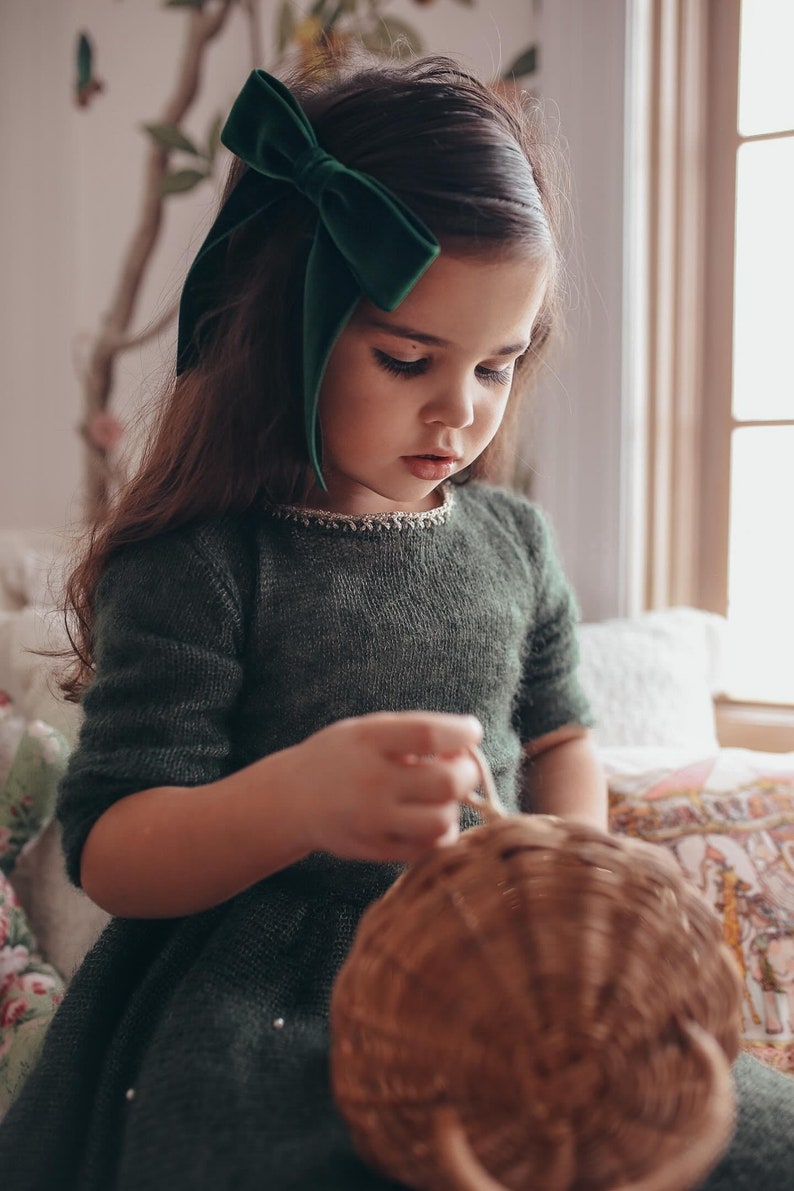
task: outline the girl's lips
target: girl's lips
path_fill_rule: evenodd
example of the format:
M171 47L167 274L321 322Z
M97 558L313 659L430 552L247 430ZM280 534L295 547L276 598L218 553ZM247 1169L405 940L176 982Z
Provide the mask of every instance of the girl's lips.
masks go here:
M455 456L425 455L403 456L406 467L415 477L426 480L439 480L444 479L451 475L456 468L457 460Z

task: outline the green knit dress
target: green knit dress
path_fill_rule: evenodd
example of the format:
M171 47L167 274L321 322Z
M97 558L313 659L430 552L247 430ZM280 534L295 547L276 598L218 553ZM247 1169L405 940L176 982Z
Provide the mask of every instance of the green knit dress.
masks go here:
M378 710L427 709L477 714L484 725L484 747L504 802L516 807L522 743L568 722L588 722L588 707L576 681L575 609L540 513L519 497L474 484L429 513L353 518L262 507L119 550L100 585L97 619L97 677L84 698L85 724L60 791L59 810L69 873L78 884L82 844L95 821L117 798L159 785L196 786L222 777L275 750L290 746L337 719ZM176 920L113 920L86 958L52 1024L40 1060L0 1130L0 1183L5 1191L346 1191L393 1186L358 1162L329 1093L327 1011L332 985L365 907L394 881L399 866L346 861L316 853L211 910ZM319 772L318 792L333 797Z

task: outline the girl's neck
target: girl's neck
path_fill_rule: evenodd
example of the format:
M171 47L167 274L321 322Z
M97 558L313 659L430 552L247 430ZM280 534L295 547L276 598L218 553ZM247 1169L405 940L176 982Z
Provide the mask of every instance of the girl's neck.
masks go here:
M360 512L356 513L337 512L308 502L286 504L264 502L271 514L278 518L299 523L307 527L316 526L337 530L366 532L375 531L401 530L409 525L413 528L428 527L446 524L456 502L454 485L445 483L435 491L439 502L432 507L424 510L395 509L371 513Z
M354 492L342 492L335 490L332 484L326 492L314 484L300 504L300 507L310 510L340 514L352 517L386 515L397 513L421 513L441 507L445 501L443 483L429 493L426 498L415 502L395 501L369 490L361 489Z

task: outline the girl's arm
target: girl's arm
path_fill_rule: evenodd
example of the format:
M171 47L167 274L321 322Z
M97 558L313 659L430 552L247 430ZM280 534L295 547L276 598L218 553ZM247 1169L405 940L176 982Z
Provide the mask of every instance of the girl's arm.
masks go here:
M586 728L576 725L567 725L533 740L524 747L527 760L521 803L523 811L556 815L588 821L603 829L607 828L607 790L605 777L598 759L591 734Z
M113 804L94 824L82 849L80 875L84 891L109 913L122 917L177 917L213 907L274 872L319 849L349 859L410 862L434 846L455 840L458 832L459 802L479 785L479 769L467 750L481 741L482 728L474 717L435 713L376 713L334 723L296 746L268 756L228 777L197 787L159 787L132 794Z

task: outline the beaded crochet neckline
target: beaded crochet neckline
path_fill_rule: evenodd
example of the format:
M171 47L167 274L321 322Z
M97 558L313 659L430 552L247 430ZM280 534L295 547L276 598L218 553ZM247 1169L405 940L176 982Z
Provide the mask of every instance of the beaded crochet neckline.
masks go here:
M313 526L345 532L384 532L422 529L445 524L455 504L453 485L445 484L442 490L443 500L439 507L419 512L398 511L369 514L346 514L294 505L267 505L268 510L273 516L309 527Z

